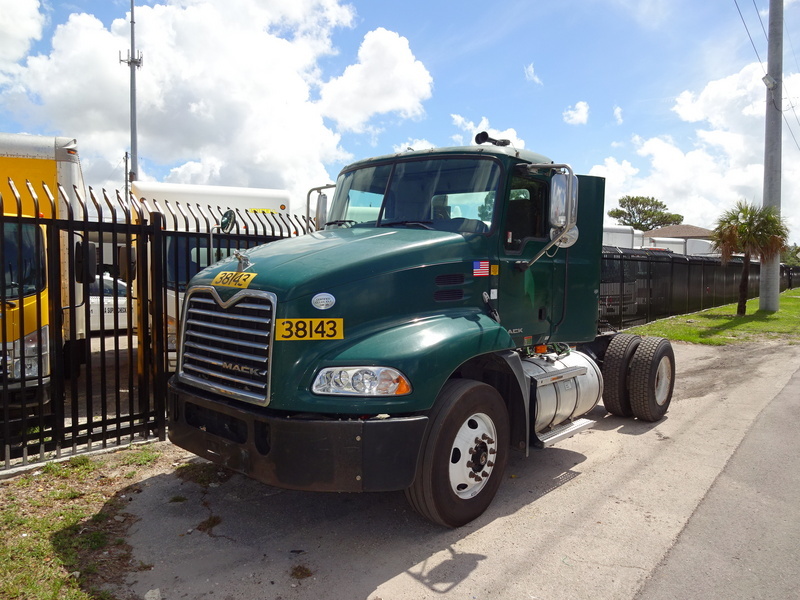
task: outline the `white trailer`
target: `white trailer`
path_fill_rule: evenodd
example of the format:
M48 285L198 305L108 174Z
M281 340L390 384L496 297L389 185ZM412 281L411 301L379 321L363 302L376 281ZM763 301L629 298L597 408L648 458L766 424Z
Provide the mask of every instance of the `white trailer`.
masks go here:
M643 242L643 232L636 230L630 226L604 226L603 231L603 240L602 242L604 246L612 246L631 249L641 247Z
M283 237L292 237L306 232L303 226L292 216L289 191L276 189L181 184L135 181L131 187L131 200L138 208L132 212L134 219L138 214L145 218L156 211L162 215L167 236L165 244L165 316L167 328L168 364L171 371L176 363L175 343L184 290L189 280L198 272L209 265L230 255L236 249L219 229L224 211L233 210L236 214L236 226L231 235Z

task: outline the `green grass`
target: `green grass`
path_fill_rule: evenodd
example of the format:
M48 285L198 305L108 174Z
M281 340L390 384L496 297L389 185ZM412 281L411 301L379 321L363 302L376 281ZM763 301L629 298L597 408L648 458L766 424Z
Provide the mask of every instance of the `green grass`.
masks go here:
M127 454L123 460L123 464L127 466L146 466L151 464L157 460L161 453L149 444L124 450Z
M155 447L141 446L101 457L76 456L65 462L47 463L36 470L0 483L0 600L113 600L114 595L100 588L113 573L124 571L130 563L130 550L123 537L126 530L124 521L115 518L126 505L121 495L132 484L119 473L129 466L143 467L151 464L162 455Z
M724 345L749 342L767 342L772 341L793 344L800 343L800 288L786 291L780 295L780 310L773 313L758 310L759 298L748 301L746 315L742 317L736 316L736 304L725 305L696 313L668 318L627 330L628 332L643 335L664 337L673 341L682 341L710 345Z

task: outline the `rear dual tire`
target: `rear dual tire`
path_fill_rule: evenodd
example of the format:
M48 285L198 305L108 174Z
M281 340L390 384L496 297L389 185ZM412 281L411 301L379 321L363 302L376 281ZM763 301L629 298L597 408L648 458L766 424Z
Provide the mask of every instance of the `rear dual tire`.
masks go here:
M607 411L615 416L628 417L633 416L628 385L628 378L630 366L634 355L641 342L641 338L635 335L627 334L618 334L613 337L606 351L603 363L602 372L604 384L603 393L603 402Z
M603 402L607 411L612 414L625 417L634 416L641 420L652 422L660 420L668 410L674 388L675 368L674 351L666 338L652 337L641 338L630 334L617 334L611 341L606 352L602 369L604 380Z
M666 414L673 394L675 374L675 362L674 353L669 341L663 338L647 337L642 340L634 355L630 368L629 382L631 405L634 414L638 419L651 422L659 421Z

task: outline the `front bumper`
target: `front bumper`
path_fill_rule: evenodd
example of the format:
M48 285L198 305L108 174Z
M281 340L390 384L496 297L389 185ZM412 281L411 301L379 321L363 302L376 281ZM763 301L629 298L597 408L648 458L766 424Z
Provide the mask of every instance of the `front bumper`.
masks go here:
M187 391L171 380L169 386L169 438L175 444L211 461L273 486L296 490L351 492L400 490L410 486L415 475L418 456L428 421L427 416L418 416L378 419L333 419L317 417L288 417L237 402L210 399L197 390Z
M18 380L7 382L0 382L0 407L5 406L13 410L33 410L40 406L44 406L50 404L50 376L39 379L26 380L24 387L22 382Z

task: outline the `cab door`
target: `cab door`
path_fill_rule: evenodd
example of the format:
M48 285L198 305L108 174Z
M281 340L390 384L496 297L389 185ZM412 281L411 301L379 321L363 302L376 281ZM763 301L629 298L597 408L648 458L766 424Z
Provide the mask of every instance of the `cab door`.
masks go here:
M547 179L528 175L514 174L511 179L508 199L501 225L499 284L496 301L502 325L508 330L517 347L521 348L547 342L550 335L553 321L554 292L554 283L560 281L559 272L563 272L563 263L559 264L546 254L529 267L528 263L549 242L548 209L549 184Z

